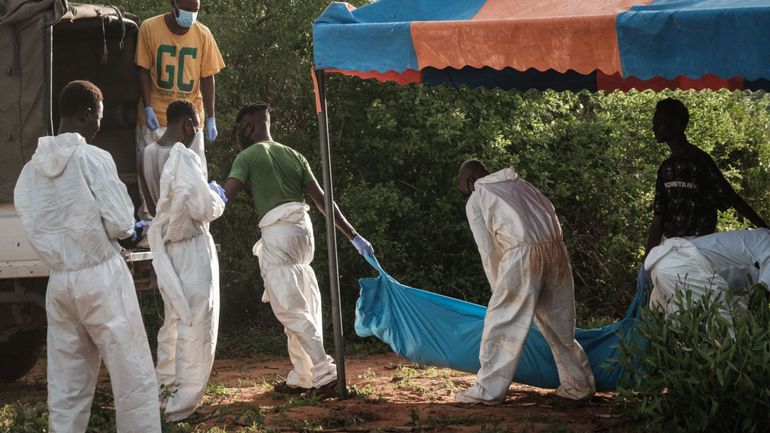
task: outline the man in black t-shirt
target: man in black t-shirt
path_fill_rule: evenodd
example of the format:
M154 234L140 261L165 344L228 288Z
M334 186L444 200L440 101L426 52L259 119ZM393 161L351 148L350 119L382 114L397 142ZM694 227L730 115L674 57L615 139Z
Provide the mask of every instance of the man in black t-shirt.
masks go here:
M695 146L680 154L672 155L662 163L658 171L655 193L654 214L663 216L663 234L666 238L704 235L716 232L717 210L726 210L738 203L740 198L730 185L709 155Z
M695 237L716 232L717 210L726 210L732 207L742 216L748 219L757 227L768 227L765 222L734 190L709 155L688 141L685 134L685 130L689 121L689 112L685 105L677 99L667 98L657 103L653 121L653 132L658 143L666 142L671 151L671 156L663 162L658 171L656 185L654 207L654 216L649 232L645 255L653 248L659 244L663 235L667 238L676 237ZM637 284L649 285L649 273L641 268Z

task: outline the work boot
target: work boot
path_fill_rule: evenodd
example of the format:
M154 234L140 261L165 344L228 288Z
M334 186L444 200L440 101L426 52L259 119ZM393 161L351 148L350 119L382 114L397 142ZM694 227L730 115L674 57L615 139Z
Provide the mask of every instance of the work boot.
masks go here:
M337 385L337 378L328 383L312 389L306 394L311 397L315 397L321 399L333 398L339 395L339 389Z
M277 393L291 395L297 395L302 394L306 392L312 391L312 389L300 387L294 387L287 384L286 381L282 381L275 384L272 390Z

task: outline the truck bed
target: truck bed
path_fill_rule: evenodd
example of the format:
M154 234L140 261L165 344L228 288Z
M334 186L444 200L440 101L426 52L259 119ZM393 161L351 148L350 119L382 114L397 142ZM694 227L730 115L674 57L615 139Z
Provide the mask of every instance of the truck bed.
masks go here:
M49 268L43 263L30 244L23 229L20 219L12 203L1 203L0 208L0 246L0 279L30 278L47 277L50 272ZM128 252L127 263L148 262L152 260L152 253L146 249L135 249Z

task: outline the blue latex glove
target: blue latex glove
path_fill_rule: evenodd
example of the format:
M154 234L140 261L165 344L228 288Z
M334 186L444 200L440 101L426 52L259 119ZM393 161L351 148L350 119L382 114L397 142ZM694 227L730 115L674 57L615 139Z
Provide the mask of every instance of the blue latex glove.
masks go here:
M357 234L351 241L359 253L363 256L374 256L374 251L372 245L366 239L361 236Z
M645 290L649 289L652 285L651 275L649 271L645 270L643 262L640 265L639 273L637 279L637 289L645 289Z
M224 188L219 185L216 181L211 181L209 184L210 189L214 192L217 193L225 204L228 202L228 199L225 193L225 192Z
M206 119L206 134L208 142L213 142L217 138L218 134L215 117L210 117Z
M130 239L131 239L132 242L136 242L141 239L145 223L143 220L140 220L135 223L134 230L134 232Z
M145 109L146 124L148 128L152 131L154 131L158 129L160 125L157 117L152 107L148 105Z
M145 222L141 220L135 222L134 228L134 232L131 236L124 239L117 239L120 246L128 250L136 248L138 242L142 239L142 235L145 224Z

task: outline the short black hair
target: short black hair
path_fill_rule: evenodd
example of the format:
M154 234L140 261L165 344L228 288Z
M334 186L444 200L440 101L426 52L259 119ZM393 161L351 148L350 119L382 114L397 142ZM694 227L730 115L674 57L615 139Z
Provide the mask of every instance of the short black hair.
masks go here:
M166 111L167 124L175 123L188 117L194 119L197 114L195 107L192 103L186 100L177 100L169 104Z
M70 116L82 111L90 109L96 110L100 102L104 100L101 90L94 84L88 81L82 80L77 80L69 83L64 87L60 94L59 103L60 116Z
M656 111L659 110L681 121L684 128L689 124L689 111L683 102L677 99L669 97L659 101L656 105Z
M486 166L479 160L475 159L470 159L463 162L459 168L457 180L460 191L467 194L471 192L468 186L468 179L471 177L478 179L487 175L490 173Z
M265 111L268 112L270 111L270 105L266 102L258 102L256 103L250 104L243 107L239 112L236 118L236 123L239 123L245 116Z

